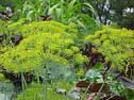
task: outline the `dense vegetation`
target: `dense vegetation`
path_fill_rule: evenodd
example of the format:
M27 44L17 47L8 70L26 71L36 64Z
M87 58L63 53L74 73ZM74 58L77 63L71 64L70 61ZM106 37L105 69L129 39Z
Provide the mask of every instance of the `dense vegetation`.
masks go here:
M118 4L116 0L46 0L31 0L27 1L23 0L1 0L0 3L0 100L133 100L134 98L134 45L133 14L134 10L130 10L130 12L126 12L126 9L134 9L133 0L128 2L119 0L120 5L116 5Z

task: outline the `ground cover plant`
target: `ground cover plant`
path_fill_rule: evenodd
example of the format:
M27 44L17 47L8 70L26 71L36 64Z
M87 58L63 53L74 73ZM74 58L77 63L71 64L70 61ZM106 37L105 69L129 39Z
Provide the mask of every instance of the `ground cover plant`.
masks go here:
M133 93L134 95L134 41L133 18L133 1L126 2L122 1L123 4L118 6L112 4L117 1L102 0L98 1L99 0L90 1L92 0L31 0L27 1L23 0L1 0L0 3L0 100L133 100L134 98ZM119 21L119 18L122 18L122 22ZM116 15L115 18L112 16Z

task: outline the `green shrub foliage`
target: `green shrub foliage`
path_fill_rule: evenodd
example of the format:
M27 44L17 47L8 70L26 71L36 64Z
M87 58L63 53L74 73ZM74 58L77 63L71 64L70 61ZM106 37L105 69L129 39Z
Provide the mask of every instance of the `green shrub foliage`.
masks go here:
M21 22L14 23L9 25L8 28L10 30L16 34L22 34L24 38L21 41L17 46L13 46L10 50L5 50L5 52L0 55L0 64L5 67L5 68L14 72L25 72L33 70L44 67L47 63L58 63L63 65L75 65L79 66L80 65L85 61L85 57L81 55L79 48L77 46L76 39L78 38L77 35L78 34L73 25L64 25L60 23L53 21L46 21L44 22L33 22L29 24L25 24Z
M124 70L126 69L126 65L132 64L134 61L134 44L133 46L134 40L134 31L125 29L115 29L108 27L104 27L101 31L97 31L95 34L91 35L90 34L87 38L86 36L86 41L89 41L96 46L99 51L100 52L106 57L105 59L112 62L112 67L116 68L120 70Z

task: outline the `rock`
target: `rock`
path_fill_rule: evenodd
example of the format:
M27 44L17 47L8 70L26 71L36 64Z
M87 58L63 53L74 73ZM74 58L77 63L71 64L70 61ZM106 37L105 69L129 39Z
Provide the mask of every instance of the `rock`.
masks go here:
M57 88L56 91L56 93L64 95L66 95L66 90L65 89Z
M13 16L13 12L11 8L10 7L6 7L5 13L6 13L9 18Z
M6 7L6 10L1 12L0 13L0 19L4 20L8 20L13 16L13 12L11 8L10 7Z
M74 88L76 89L73 89L70 91L69 92L67 95L71 100L80 100L81 98L80 93L80 89L78 88Z

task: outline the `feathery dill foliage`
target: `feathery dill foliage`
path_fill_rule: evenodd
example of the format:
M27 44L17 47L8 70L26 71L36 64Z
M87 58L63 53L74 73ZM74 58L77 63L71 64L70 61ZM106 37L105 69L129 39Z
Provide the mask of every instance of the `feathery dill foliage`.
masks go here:
M20 44L12 48L9 49L11 50L5 50L5 52L0 55L1 59L0 60L0 64L5 67L5 68L14 72L25 72L33 70L44 67L45 65L46 64L51 62L54 63L58 63L63 65L63 66L71 64L79 66L80 65L85 61L85 57L81 54L76 42L78 32L77 34L77 30L72 26L66 25L53 21L44 22L33 22L29 24L17 25L19 24L12 24L8 26L9 30L13 30L11 31L15 33L20 33L24 36L24 38L20 43ZM16 32L15 32L15 28L18 31Z
M91 42L95 45L96 45L97 49L105 56L107 61L111 61L112 63L112 67L116 68L120 70L125 70L126 68L127 63L129 66L129 64L131 65L134 61L134 44L133 46L134 40L134 31L125 29L116 29L108 27L104 27L101 31L97 31L95 34L91 35L90 34L87 38L86 36L86 41L90 41Z

